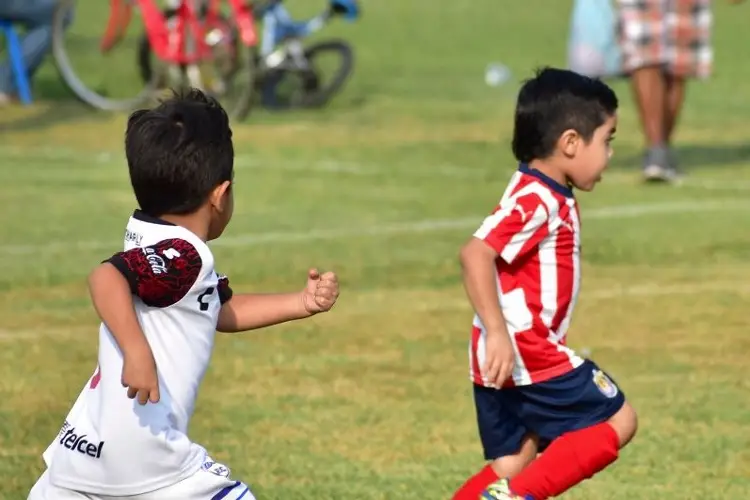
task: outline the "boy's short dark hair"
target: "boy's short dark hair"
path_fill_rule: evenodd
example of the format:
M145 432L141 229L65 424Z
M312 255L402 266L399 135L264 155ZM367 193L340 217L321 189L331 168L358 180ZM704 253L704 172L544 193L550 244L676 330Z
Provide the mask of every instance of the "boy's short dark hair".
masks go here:
M155 108L136 111L128 119L125 141L125 147L131 182L140 209L151 216L160 216L168 214L187 214L196 211L206 200L214 188L224 182L232 180L234 155L231 131L227 114L217 101L196 89L191 89L162 102Z
M515 122L512 149L517 160L525 163L549 157L554 151L558 139L565 130L574 129L587 141L591 140L595 130L617 111L618 100L613 90L601 81L567 70L546 67L537 71L534 77L524 82L518 96L515 114Z

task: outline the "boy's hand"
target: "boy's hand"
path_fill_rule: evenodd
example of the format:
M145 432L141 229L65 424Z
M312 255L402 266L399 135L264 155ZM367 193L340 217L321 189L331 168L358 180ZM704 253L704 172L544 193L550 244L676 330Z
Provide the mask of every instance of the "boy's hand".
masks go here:
M311 269L308 273L308 279L306 287L302 293L302 300L305 310L311 314L315 314L328 311L333 307L339 295L339 288L336 274L332 272L327 272L321 275L317 269Z
M158 383L158 379L155 362L151 348L147 345L137 350L130 350L129 353L124 353L124 360L121 384L128 389L127 394L130 399L137 399L139 404L144 405L149 401L156 404L160 398Z
M507 333L503 332L487 332L485 350L485 362L482 371L489 384L495 387L500 388L511 375L515 362L514 354L512 345Z

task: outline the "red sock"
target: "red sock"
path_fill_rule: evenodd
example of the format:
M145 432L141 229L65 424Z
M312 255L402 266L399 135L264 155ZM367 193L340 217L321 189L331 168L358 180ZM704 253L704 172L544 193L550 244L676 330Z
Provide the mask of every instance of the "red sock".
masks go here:
M486 467L465 482L463 486L455 493L452 500L477 500L479 496L487 486L500 479L489 464Z
M565 434L552 442L544 452L510 482L511 490L517 495L531 495L534 500L543 500L557 496L603 469L618 458L619 439L614 429L607 422L584 429Z

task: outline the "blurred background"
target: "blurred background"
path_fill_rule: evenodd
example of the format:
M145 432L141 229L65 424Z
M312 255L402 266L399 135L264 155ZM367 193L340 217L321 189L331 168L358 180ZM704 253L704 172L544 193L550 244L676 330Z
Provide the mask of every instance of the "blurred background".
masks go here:
M509 149L514 101L521 81L541 65L566 66L572 1L360 0L358 16L317 17L329 5L319 0L288 0L283 3L294 20L318 20L295 29L321 28L300 41L303 49L336 40L329 65L314 74L272 65L277 39L258 57L232 38L236 52L223 53L226 22L219 17L212 36L219 75L205 85L232 80L231 106L248 98L247 117L235 120L237 211L225 235L213 245L220 271L228 275L236 292L294 290L304 285L308 265L339 272L343 294L331 315L244 335L219 337L193 421L192 434L263 499L445 499L482 463L468 378L467 348L472 314L461 285L456 252L501 196L515 165ZM628 80L610 80L622 101L613 163L594 193L579 195L583 221L583 284L568 342L610 370L640 413L641 433L613 468L566 495L569 499L724 499L750 496L750 409L747 404L746 354L750 348L745 310L750 284L750 59L746 58L748 6L714 2L714 72L708 80L688 82L686 102L673 143L685 176L679 183L643 184L641 171L644 140ZM87 295L85 277L92 267L121 248L125 222L135 207L121 147L127 113L103 111L80 102L61 77L51 52L31 81L32 105L26 106L10 91L0 110L0 498L23 499L44 465L40 457L96 363L97 321ZM144 64L162 79L157 58L143 47L143 21L135 14L122 41L105 56L100 49L109 13L108 1L66 1L59 19L67 64L84 87L108 99L134 97L144 86ZM351 57L352 73L328 96L320 98L323 76L334 75L344 57ZM1 35L0 61L10 53L7 38ZM263 48L263 32L259 28L256 48Z

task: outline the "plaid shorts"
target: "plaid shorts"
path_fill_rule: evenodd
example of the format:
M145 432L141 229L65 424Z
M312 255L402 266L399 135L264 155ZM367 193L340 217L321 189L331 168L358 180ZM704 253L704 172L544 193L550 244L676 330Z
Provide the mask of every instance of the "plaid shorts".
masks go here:
M713 57L713 52L710 41L712 21L711 0L615 0L618 14L618 29L623 58L623 68L627 73L646 66L663 66L667 72L676 76L705 78L710 75Z

